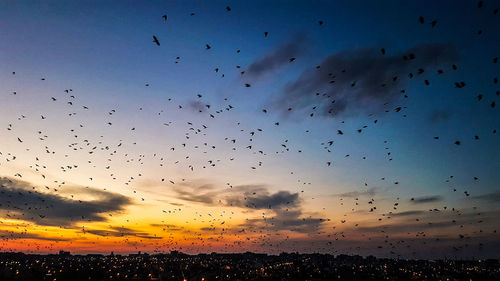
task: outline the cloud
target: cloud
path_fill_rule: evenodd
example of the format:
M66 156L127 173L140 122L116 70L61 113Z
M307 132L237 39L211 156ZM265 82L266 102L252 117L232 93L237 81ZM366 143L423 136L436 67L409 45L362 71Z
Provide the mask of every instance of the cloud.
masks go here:
M243 186L235 186L232 191L233 193L242 194L237 196L232 195L226 199L226 204L239 207L253 209L270 209L273 214L270 218L263 219L259 218L249 219L239 227L248 228L272 229L277 231L281 231L285 230L306 233L315 232L320 227L324 220L320 218L305 217L302 208L302 202L299 197L299 193L294 193L287 191L279 191L271 194L265 186L257 185L247 185Z
M258 78L266 74L276 70L281 67L290 63L290 59L298 56L304 52L307 48L306 44L308 41L305 35L301 34L294 37L290 41L276 49L270 53L263 57L253 62L246 71L246 77L254 79Z
M432 217L428 215L424 215L424 216L420 218L420 222L410 222L400 221L397 223L386 224L377 226L373 226L361 227L356 228L357 231L369 232L373 232L398 233L406 233L411 232L422 231L426 232L435 229L439 229L451 227L460 228L460 225L467 224L473 224L477 222L480 218L476 216L476 218L462 218L451 216L450 214L446 214L440 218L447 220L436 220ZM442 232L442 233L450 236L455 235L448 232ZM486 217L481 217L481 219L485 220L489 219ZM452 218L456 218L454 222Z
M439 202L443 200L443 197L438 195L436 196L426 196L414 198L411 199L413 200L410 200L411 203L416 204L421 204L428 203Z
M287 191L280 191L271 195L268 191L264 191L258 194L254 192L245 192L244 197L238 196L233 196L226 199L227 204L231 206L243 207L250 208L261 209L265 209L280 208L284 206L295 207L298 205L298 193L291 193Z
M401 95L400 90L404 88L409 80L408 75L411 71L416 77L418 69L423 69L427 71L431 68L443 64L447 64L457 61L456 51L452 46L444 44L417 45L398 55L382 55L378 49L364 49L338 52L328 57L320 64L320 69L313 68L305 71L294 81L287 84L283 89L275 101L275 105L285 113L289 107L297 110L309 108L317 105L319 114L330 117L342 114L350 114L365 111L375 113L381 110L385 103L396 100Z
M398 233L403 233L419 231L427 231L433 228L444 228L454 226L456 226L456 224L450 221L441 221L439 222L435 222L430 224L428 223L408 223L388 224L376 226L359 227L355 230L370 233L380 232L393 233L391 234Z
M195 112L203 112L205 109L205 104L199 101L192 100L188 102L187 107Z
M291 231L303 233L313 233L317 231L325 220L320 218L304 217L303 211L299 208L292 209L294 210L286 209L279 209L273 210L274 215L269 218L263 219L248 219L245 223L240 225L240 227L247 228L255 228L267 230L282 231Z
M425 213L424 211L420 210L412 210L410 211L406 211L397 213L393 213L389 215L395 217L408 216L421 215Z
M475 199L490 203L496 203L500 202L500 191L496 191L491 193L475 196L473 196L472 199Z
M435 110L430 117L430 121L434 123L446 121L452 116L452 113L448 111L442 110Z
M230 189L219 189L211 184L205 184L194 186L189 183L181 183L173 186L174 197L181 200L202 203L209 205L216 205L221 204L227 206L255 209L263 209L280 208L285 206L290 207L297 207L299 203L298 193L292 193L288 191L280 191L272 193L263 185L245 185L235 186Z
M183 231L184 229L185 228L177 225L171 224L150 224L151 227L162 228L164 230L168 230L169 232L174 231Z
M87 201L79 200L74 200L58 195L39 192L33 189L31 184L24 181L2 177L0 180L0 216L5 217L33 222L39 225L58 226L68 226L80 221L106 221L105 213L121 211L128 205L133 204L129 198L119 194L107 192L92 188L86 188L82 187L78 189L82 195L93 199Z
M22 232L16 232L4 230L0 230L0 239L11 239L15 240L22 239L33 239L37 240L56 241L68 241L69 239L57 237L48 237L40 235L34 233Z
M173 186L173 192L175 193L174 197L178 199L191 202L195 202L202 203L210 205L215 204L215 199L221 192L218 190L214 190L214 186L207 184L202 185L195 187L189 184L185 183L180 183Z
M378 233L383 232L387 234L418 232L424 232L428 234L433 233L441 237L457 238L459 233L472 233L479 227L486 232L494 230L495 225L491 223L496 221L500 212L496 211L477 212L476 210L472 209L463 210L458 212L449 210L434 210L425 211L413 210L387 215L392 218L379 225L372 225L360 226L353 229L358 232L373 233Z
M103 229L87 229L82 232L87 233L89 233L100 236L109 237L118 237L133 236L141 238L150 239L161 239L161 237L155 236L153 236L147 233L139 231L124 227L111 227L111 229L101 230Z
M316 231L324 221L322 218L305 217L302 208L302 201L297 193L286 191L271 192L266 185L247 185L233 186L232 188L218 189L213 185L209 184L203 184L195 187L188 183L181 183L173 189L175 198L187 201L196 202L212 206L219 206L236 207L251 210L270 210L272 216L268 219L253 218L248 220L240 227L247 228L271 228L277 231L286 230L306 233Z
M332 195L336 197L347 198L355 198L363 196L374 196L377 192L377 188L369 188L369 189L361 191L354 191L336 194Z

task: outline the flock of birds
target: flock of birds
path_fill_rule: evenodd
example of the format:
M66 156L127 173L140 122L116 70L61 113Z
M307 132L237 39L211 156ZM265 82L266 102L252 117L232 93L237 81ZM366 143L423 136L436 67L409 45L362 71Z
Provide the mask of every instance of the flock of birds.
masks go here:
M141 243L155 245L158 251L165 249L165 244L174 249L183 244L175 232L182 229L195 239L187 238L183 240L191 242L191 247L197 247L201 250L211 243L221 243L226 251L231 251L235 246L245 247L249 245L281 249L291 245L295 239L287 235L272 238L273 227L279 224L278 219L288 216L281 213L296 212L288 217L298 220L297 226L311 225L316 226L309 235L325 238L311 243L315 251L335 252L341 241L348 239L349 230L342 226L349 223L348 216L358 211L365 210L370 213L377 213L378 219L371 226L379 224L378 235L381 240L377 240L378 248L388 248L391 254L398 255L401 249L408 248L412 239L433 237L424 230L408 231L406 238L390 235L391 226L382 223L391 217L397 217L397 212L403 203L411 204L419 199L412 198L407 202L396 198L387 212L377 210L376 201L370 191L368 183L363 183L363 190L353 196L347 196L339 198L341 207L350 204L350 209L336 222L329 218L317 218L303 215L299 202L284 202L284 206L270 206L264 209L252 200L262 195L267 198L274 196L261 190L243 192L247 204L243 207L263 211L260 221L249 217L243 225L226 226L235 214L230 205L223 205L222 211L205 213L201 211L196 212L196 217L190 219L186 218L186 222L200 222L210 226L203 230L187 230L187 226L171 225L166 219L156 226L160 228L166 236L159 240L145 238L125 226L110 228L99 234L122 237L128 242L132 243L130 237L137 236L139 242L134 242L137 248L141 250ZM79 104L77 92L69 88L64 90L64 97L53 96L49 99L54 103L62 103L70 109L67 117L73 117L75 128L70 130L73 141L67 145L68 150L64 154L64 158L71 158L73 153L78 155L79 163L61 163L59 170L65 173L76 171L85 165L94 168L109 171L109 178L117 182L122 178L114 168L126 165L154 163L160 167L184 164L189 171L213 168L220 164L238 160L234 155L221 160L218 146L202 139L210 133L211 123L220 115L237 109L226 97L222 106L203 103L203 94L194 95L192 105L174 105L179 110L189 110L193 108L199 113L206 114L206 123L187 122L182 141L170 147L168 151L159 151L151 155L125 150L130 147L134 147L137 143L127 143L123 140L116 141L104 138L94 139L92 135L83 135L78 132L86 126L77 119L78 111L73 107L78 106L85 111L92 111L91 106ZM293 152L302 153L303 149L293 146L289 139L279 140L279 148L275 151L267 151L254 143L266 130L262 127L246 130L241 122L236 122L236 128L241 137L223 137L222 142L227 144L228 151L242 151L260 157L255 163L250 164L249 170L258 170L273 155ZM0 214L4 219L16 220L25 233L30 232L23 221L33 221L35 218L26 218L25 209L38 209L38 219L48 219L46 210L53 207L42 202L16 207L10 206L12 199L0 196L0 209L5 211ZM51 137L40 129L34 134L46 156L34 155L33 162L27 168L45 180L49 179L50 158L60 154L59 150L51 145ZM163 177L158 178L158 182L176 186L174 194L188 196L207 195L211 191L201 190L189 190L188 180ZM7 125L8 136L16 138L20 148L29 152L35 150L33 140L25 141L18 133L17 124L34 116L22 114ZM69 184L65 181L53 180L52 185L48 184L41 188L33 186L31 190L17 190L19 198L29 193L42 194L53 194L64 198L65 194L57 195ZM469 246L469 238L483 233L481 212L474 207L474 216L477 228L466 234L460 233L458 238L461 242L452 248L457 251ZM189 162L190 156L172 161L169 153L187 149L209 155L210 159L200 166ZM19 172L2 179L2 195L9 188L14 188L16 181L23 181L23 173ZM442 207L429 209L430 214L439 213L446 213L456 217L466 214L457 208ZM14 164L18 159L15 153L0 151L1 158L0 167ZM0 229L1 238L5 241L2 248L9 249L9 239L15 239L19 233L15 231L3 231L1 222ZM172 203L173 208L161 210L165 214L182 216L184 205ZM128 177L122 184L126 187L133 187L144 174L138 173ZM327 153L332 153L334 141L333 138L320 143L320 147ZM416 24L429 24L433 28L439 27L437 20L428 21L421 15ZM386 139L385 153L389 161L394 160ZM453 219L452 225L463 230L464 224L458 219ZM342 129L334 129L337 138L350 133ZM152 35L153 44L161 48L161 42L157 35ZM401 106L385 112L398 114L406 108ZM416 222L428 219L428 226L433 224L426 214L421 214L422 218L415 218ZM107 164L92 160L95 154L100 154ZM465 81L454 82L455 88L463 88L467 86ZM305 118L312 118L318 108L314 106ZM260 113L272 117L270 108L263 108ZM312 185L311 180L297 179L301 185ZM479 94L474 98L480 103L486 98L485 94ZM352 133L360 134L370 125L366 124ZM147 200L134 189L138 201L142 202ZM117 109L111 109L106 114L110 118L117 113ZM280 121L272 120L268 127L280 126ZM176 120L161 123L165 127L173 126ZM93 183L97 176L87 175L88 181ZM324 162L327 167L334 166L334 160ZM380 55L385 56L388 51L384 48L380 48ZM214 47L207 43L204 47L208 52ZM458 66L454 64L449 66L450 71L457 70ZM168 23L168 15L166 14L159 18ZM491 100L488 107L495 109L495 101ZM218 192L215 196L224 196L232 193ZM353 230L360 227L359 222L353 222ZM444 180L452 185L453 175ZM319 19L316 24L320 27L326 23ZM265 39L270 36L268 30L262 33ZM398 73L397 75L407 75L411 78L414 73ZM106 126L114 126L113 122L105 120ZM470 191L464 190L464 197L470 197ZM360 250L360 246L350 246L353 251ZM477 8L483 8L483 1L478 1ZM22 94L15 91L11 94L21 98ZM74 222L83 221L87 218L74 218ZM290 57L287 62L292 63L298 58ZM498 57L494 57L491 63L498 64ZM41 120L47 120L47 114L39 116ZM452 145L461 145L461 140L456 140ZM81 151L86 153L88 158L84 161ZM417 75L423 73L425 69L417 69ZM410 53L409 57L401 58L412 60L414 55ZM408 97L406 90L402 89L403 97ZM79 204L88 204L88 201L78 200ZM437 69L437 75L442 74L445 70ZM243 87L251 87L251 83L243 83ZM238 66L241 76L246 73ZM231 7L227 6L225 10L232 13ZM474 141L481 138L477 135L473 135ZM76 200L73 193L68 200ZM493 83L498 84L498 78L494 77ZM161 111L154 114L161 116L165 112ZM236 185L226 183L229 189ZM373 126L380 121L374 118ZM493 14L498 14L499 9L494 9ZM131 127L130 132L136 131L136 127ZM321 72L321 64L315 68ZM399 181L394 179L393 184L398 185ZM302 188L300 195L308 191ZM424 80L425 84L429 86L429 80ZM351 154L346 154L343 158L349 158ZM220 69L215 67L215 72L219 73ZM353 82L351 86L355 88L357 83ZM499 96L499 90L492 97ZM174 62L179 63L179 55ZM310 94L320 96L320 92ZM288 112L295 111L290 106ZM473 181L478 181L479 177L474 177ZM422 239L424 244L430 240ZM324 97L333 98L324 93ZM42 76L41 81L48 81ZM127 132L122 132L125 139ZM433 136L437 141L440 136ZM116 158L125 159L118 162ZM88 233L93 230L82 230ZM228 236L233 237L225 242ZM482 29L476 33L481 35ZM227 128L228 133L233 128ZM496 135L496 129L491 134ZM146 82L145 87L151 86ZM324 243L320 247L317 243ZM18 75L15 71L12 76ZM265 209L272 210L266 213Z

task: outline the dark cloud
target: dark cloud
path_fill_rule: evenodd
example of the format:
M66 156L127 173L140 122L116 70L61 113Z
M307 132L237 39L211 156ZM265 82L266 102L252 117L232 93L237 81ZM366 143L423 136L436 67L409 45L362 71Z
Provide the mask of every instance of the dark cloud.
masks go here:
M201 112L205 110L205 104L201 103L203 102L197 101L192 100L188 102L188 106L187 107L192 110L196 112Z
M434 123L439 122L447 121L452 115L452 113L448 111L444 110L435 110L430 117L430 121Z
M389 224L376 225L357 227L354 230L371 233L381 232L390 233L427 232L438 229L451 228L455 228L461 231L470 227L475 227L480 226L488 228L487 223L496 221L499 214L498 211L483 212L479 213L472 210L466 210L465 212L457 213L450 211L431 211L427 212L419 211L413 211L401 212L399 216L396 213L391 215L395 221ZM455 231L444 231L440 230L440 234L444 236L453 237L457 235ZM411 216L413 215L418 215L418 221L408 219L404 216ZM396 217L402 217L399 219Z
M347 198L355 198L363 196L372 196L376 195L377 191L377 188L369 188L369 189L361 191L356 191L341 193L332 195L336 197Z
M315 232L325 220L318 218L306 217L303 212L302 207L302 202L299 197L299 193L294 193L287 191L279 191L275 193L270 193L265 186L255 185L248 185L246 186L239 186L233 187L233 192L239 194L239 196L232 195L226 199L226 203L231 206L254 209L271 209L273 215L268 218L264 219L257 218L253 219L248 219L245 224L239 225L244 228L249 228L272 229L278 231L286 230L304 233L308 233Z
M255 209L263 209L280 208L285 206L290 207L296 207L299 203L298 193L293 193L286 191L279 191L275 193L271 193L264 185L247 185L235 186L230 189L217 189L214 185L208 184L193 186L189 183L181 183L173 187L174 195L175 198L186 201L202 203L209 205L213 205L222 204L228 206Z
M403 223L382 225L378 226L360 227L356 228L356 230L369 233L380 232L400 233L420 231L426 231L433 228L443 228L447 227L456 226L456 223L454 223L450 220L451 221L443 221L431 223Z
M174 231L183 231L184 229L184 227L179 227L178 225L168 224L151 224L149 225L153 227L162 228L163 230Z
M270 210L272 216L268 219L249 219L240 227L247 228L271 228L275 230L286 230L306 233L316 231L325 220L318 218L307 217L303 214L302 207L302 202L299 197L299 194L287 191L270 192L267 186L263 185L247 185L233 186L232 188L218 189L214 186L210 184L199 185L195 187L187 183L183 183L173 188L175 194L175 198L188 201L201 203L212 206L219 205L231 207L237 207L249 210ZM214 230L212 227L205 230Z
M285 249L290 252L296 252L307 253L313 251L310 249L320 249L319 252L339 254L345 254L367 256L375 256L379 258L395 258L403 256L411 256L412 259L441 259L450 257L466 259L472 259L479 256L485 258L498 259L498 253L497 249L500 247L500 240L495 237L495 234L486 234L486 236L470 238L467 242L470 246L464 248L464 241L457 240L455 237L451 238L439 237L439 241L434 237L406 237L403 239L387 239L386 235L372 236L368 239L365 238L361 239L347 236L333 242L331 238L325 238L321 237L314 239L307 237L300 237L287 239L271 238L268 243L262 243L259 245L263 251L272 252L279 254ZM484 243L485 247L471 246L480 243Z
M250 208L261 209L265 209L280 208L284 206L294 207L298 205L298 193L291 193L287 191L280 191L276 193L272 194L266 191L258 193L254 192L245 192L243 197L239 196L234 196L227 198L226 202L231 206L243 207Z
M89 233L100 236L111 237L120 237L133 236L141 238L150 239L161 239L161 237L151 235L147 233L139 231L134 230L129 228L121 227L112 227L109 229L104 230L100 229L87 229L82 232L87 233Z
M175 206L184 206L184 204L172 202L168 203Z
M201 230L200 231L206 232L210 232L218 230L214 227L203 227L199 229Z
M451 46L443 44L432 44L430 45L420 45L409 49L401 54L389 55L382 55L378 49L365 49L339 52L328 57L321 63L319 69L313 68L302 73L298 79L286 85L274 103L285 112L291 107L297 110L318 106L318 113L327 116L364 111L371 113L376 113L384 107L384 103L393 101L401 96L400 92L406 85L409 80L408 73L412 73L418 77L418 69L423 69L429 73L432 67L444 64L449 64L457 60L456 50ZM403 55L408 58L411 54L415 55L414 59L403 59Z
M428 203L439 202L443 200L443 197L441 196L425 196L421 197L413 198L413 199L409 201L412 202L414 204L419 204Z
M21 239L33 239L37 240L56 241L68 241L69 239L57 237L47 237L33 233L23 232L17 232L4 230L0 230L0 239L10 239L14 240Z
M214 190L214 186L207 184L201 185L194 187L188 184L178 184L173 187L173 190L175 194L174 197L178 199L186 201L202 203L210 205L215 204L215 198L222 193L218 190Z
M477 199L485 202L492 203L496 203L500 202L500 191L496 191L491 193L475 196L473 196L472 199Z
M396 213L391 213L390 216L397 217L406 216L410 216L421 215L425 213L424 211L418 210L410 210L412 211L407 211Z
M325 220L320 218L305 217L301 209L300 208L296 208L292 210L283 208L273 210L274 216L264 219L250 219L240 226L245 229L249 228L266 230L283 231L291 231L303 233L313 233L317 231Z
M249 78L255 79L260 77L290 63L290 58L295 58L304 52L307 48L307 40L306 36L301 34L302 35L297 35L291 40L285 44L276 49L272 52L261 58L253 62L246 71L245 76Z
M129 198L119 194L107 192L92 188L78 188L83 195L93 197L93 200L87 201L70 199L57 195L39 192L33 189L31 184L27 182L3 177L0 181L0 216L5 217L33 222L40 225L61 226L66 226L71 225L79 221L106 221L106 214L112 212L121 211L128 205L133 204Z

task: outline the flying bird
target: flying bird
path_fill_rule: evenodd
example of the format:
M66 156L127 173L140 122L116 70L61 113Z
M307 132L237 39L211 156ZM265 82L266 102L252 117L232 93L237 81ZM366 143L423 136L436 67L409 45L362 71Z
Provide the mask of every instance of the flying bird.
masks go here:
M160 46L160 43L156 36L153 35L153 41L156 45Z

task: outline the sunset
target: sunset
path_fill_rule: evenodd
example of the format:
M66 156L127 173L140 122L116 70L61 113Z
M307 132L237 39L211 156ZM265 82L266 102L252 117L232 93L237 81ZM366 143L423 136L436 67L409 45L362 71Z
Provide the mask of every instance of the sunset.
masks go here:
M50 272L39 279L9 265L9 255L22 253L26 257L49 257L66 253L80 257L136 256L144 253L159 261L161 256L179 254L202 260L200 254L230 254L259 253L271 259L269 267L298 265L279 254L294 253L304 255L373 257L386 260L494 260L494 267L481 271L492 279L500 278L500 221L500 192L499 99L500 1L39 1L6 1L0 3L0 280L63 280ZM212 279L202 270L188 274L187 266L181 273L172 271L167 279L160 273L136 274L134 278L114 276L118 280L214 280L281 280L257 266L240 272L261 277L218 275ZM375 275L359 279L332 274L322 275L303 277L288 275L287 280L379 280ZM417 280L445 280L453 275L423 276L412 275ZM479 275L456 275L454 280L480 280ZM80 280L104 280L108 277L84 277ZM66 260L82 266L86 262ZM400 276L390 280L408 280Z

